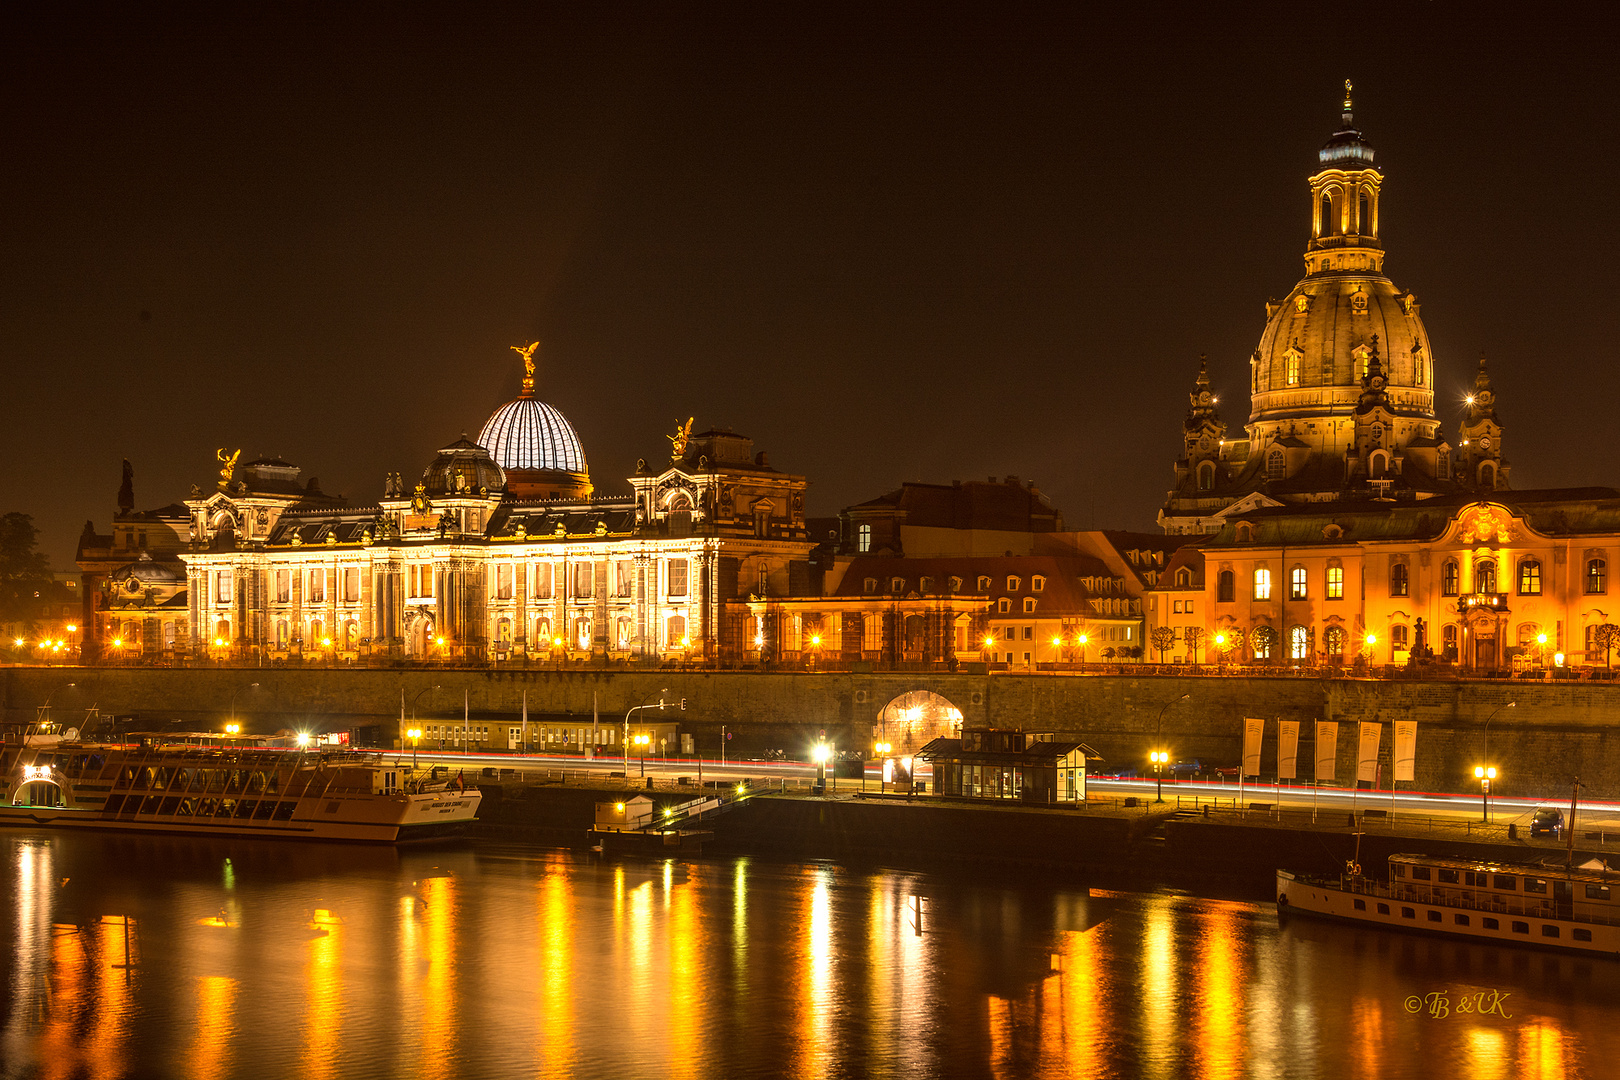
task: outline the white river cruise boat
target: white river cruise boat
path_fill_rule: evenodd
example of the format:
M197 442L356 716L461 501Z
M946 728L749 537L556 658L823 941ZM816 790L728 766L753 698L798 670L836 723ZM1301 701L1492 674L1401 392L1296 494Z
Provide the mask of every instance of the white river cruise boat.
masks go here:
M443 837L463 831L476 817L482 795L459 778L446 781L413 776L410 769L374 753L275 746L260 740L158 734L130 735L131 742L76 742L32 735L0 747L0 824L254 837L390 843Z
M1620 905L1614 893L1620 877L1603 867L1566 868L1531 864L1512 864L1402 854L1390 856L1387 883L1354 873L1331 878L1277 871L1278 913L1323 916L1383 927L1419 931L1472 940L1533 946L1620 957Z

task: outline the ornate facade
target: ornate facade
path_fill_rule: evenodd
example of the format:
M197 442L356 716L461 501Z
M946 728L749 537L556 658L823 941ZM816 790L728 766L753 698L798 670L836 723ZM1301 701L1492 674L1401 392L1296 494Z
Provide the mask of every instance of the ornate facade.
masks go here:
M81 544L81 566L101 579L96 629L103 656L127 636L125 623L140 622L140 645L120 644L123 654L285 659L508 660L522 658L720 658L728 640L735 644L750 599L786 595L791 580L806 580L805 479L772 469L747 438L718 428L692 436L689 421L673 439L675 452L661 468L640 461L628 497L596 497L580 441L560 411L534 399L530 346L522 396L495 411L476 443L465 436L440 449L413 484L391 473L377 502L357 504L326 494L289 461L261 459L236 467L236 456L220 453L221 477L209 493L196 488L184 504L184 542L162 562L150 559L109 571ZM151 601L173 610L167 624L151 611L133 618L118 601L146 565L166 576Z

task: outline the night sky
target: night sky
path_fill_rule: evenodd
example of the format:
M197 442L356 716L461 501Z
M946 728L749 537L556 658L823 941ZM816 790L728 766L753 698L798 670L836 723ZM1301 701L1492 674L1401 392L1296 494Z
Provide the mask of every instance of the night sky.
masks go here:
M1620 76L1610 7L1558 7L1556 21L1515 22L1535 7L1229 5L903 6L751 5L67 5L54 2L0 10L0 406L0 510L33 513L54 566L67 569L84 519L108 528L124 456L132 459L140 508L162 506L216 480L215 448L287 457L351 500L376 499L388 470L411 476L518 390L520 364L507 346L540 338L539 391L576 425L599 491L620 494L637 458L663 459L677 418L749 433L777 467L809 476L811 513L827 514L908 481L1019 475L1050 493L1072 527L1154 528L1199 352L1206 352L1233 431L1247 418L1246 364L1264 326L1264 303L1301 277L1315 152L1336 126L1343 79L1356 81L1357 119L1387 175L1382 220L1389 275L1423 304L1448 431L1481 349L1491 358L1515 488L1620 483L1616 177L1620 175Z

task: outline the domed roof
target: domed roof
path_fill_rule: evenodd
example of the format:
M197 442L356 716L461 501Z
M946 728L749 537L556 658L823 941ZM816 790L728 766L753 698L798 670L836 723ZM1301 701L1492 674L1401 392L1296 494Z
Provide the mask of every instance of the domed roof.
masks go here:
M1362 358L1376 348L1389 389L1391 408L1400 413L1433 419L1433 355L1415 300L1380 273L1340 271L1313 274L1300 281L1270 316L1254 358L1251 387L1252 403L1250 422L1327 416L1354 404L1361 395Z
M428 495L478 494L481 490L496 491L504 489L506 481L503 471L484 447L473 442L463 433L460 439L439 450L435 459L423 473L423 484Z
M1335 168L1349 170L1374 168L1375 152L1354 124L1353 105L1351 96L1352 86L1348 79L1345 84L1346 93L1341 115L1341 126L1319 150L1319 163L1323 169Z
M583 474L587 472L586 459L580 440L568 420L552 406L526 395L507 403L496 410L482 429L478 441L503 469L544 470Z
M108 580L121 584L138 583L142 585L183 584L186 580L184 567L166 562L162 563L155 561L147 552L142 552L137 561L125 565L107 574Z

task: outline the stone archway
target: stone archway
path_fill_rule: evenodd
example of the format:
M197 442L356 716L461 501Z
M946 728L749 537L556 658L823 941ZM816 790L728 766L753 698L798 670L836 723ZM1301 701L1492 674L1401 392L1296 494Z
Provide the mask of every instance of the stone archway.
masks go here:
M894 754L910 755L935 738L959 735L963 713L947 699L931 691L913 690L895 697L880 709L873 723L872 741L889 743Z

